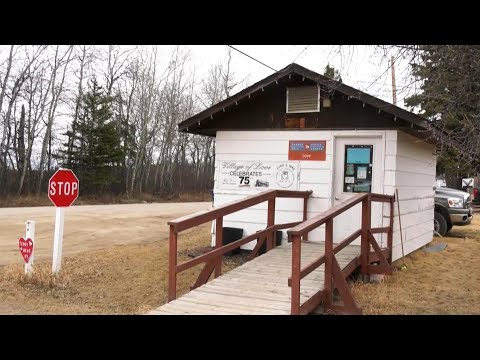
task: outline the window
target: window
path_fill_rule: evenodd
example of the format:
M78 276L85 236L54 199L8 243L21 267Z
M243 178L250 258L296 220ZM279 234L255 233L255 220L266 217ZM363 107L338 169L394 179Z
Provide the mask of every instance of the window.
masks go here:
M343 192L371 192L372 174L373 145L346 145L345 148L344 177L344 185Z

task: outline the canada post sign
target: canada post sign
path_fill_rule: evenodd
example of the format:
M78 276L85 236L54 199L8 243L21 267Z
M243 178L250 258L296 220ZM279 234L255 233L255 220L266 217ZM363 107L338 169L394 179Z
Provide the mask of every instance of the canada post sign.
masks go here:
M326 140L308 141L297 141L293 140L289 142L288 160L317 161L326 161Z
M218 185L219 189L244 189L242 190L255 189L261 190L270 189L277 189L298 190L298 169L299 171L298 162L275 162L253 161L220 161L219 164L220 167Z

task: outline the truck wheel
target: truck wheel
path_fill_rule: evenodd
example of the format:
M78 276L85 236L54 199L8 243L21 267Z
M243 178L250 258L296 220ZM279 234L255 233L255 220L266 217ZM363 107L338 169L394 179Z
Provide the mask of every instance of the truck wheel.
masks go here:
M447 232L446 230L447 234L453 227L453 224L449 223L447 223Z
M444 236L447 232L447 222L442 214L436 211L434 213L434 230L442 236Z

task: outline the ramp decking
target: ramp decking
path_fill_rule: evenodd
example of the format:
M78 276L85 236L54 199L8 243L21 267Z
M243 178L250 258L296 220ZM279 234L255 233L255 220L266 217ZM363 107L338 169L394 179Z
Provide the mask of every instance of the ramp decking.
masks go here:
M288 285L288 279L291 275L292 269L292 247L290 243L275 248L268 252L218 277L174 300L148 313L152 315L172 315L176 314L191 315L270 315L291 314L291 289ZM301 304L307 300L324 287L324 264L301 280ZM325 243L303 242L302 246L301 261L302 267L324 255ZM335 256L342 270L360 254L360 246L348 245Z

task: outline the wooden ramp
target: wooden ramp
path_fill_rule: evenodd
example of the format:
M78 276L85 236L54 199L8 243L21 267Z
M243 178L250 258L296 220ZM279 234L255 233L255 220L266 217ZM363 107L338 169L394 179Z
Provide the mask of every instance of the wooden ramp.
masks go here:
M288 279L291 275L292 269L292 244L286 244L275 248L268 252L218 277L180 297L148 313L152 315L171 315L175 314L194 315L218 315L222 314L231 315L269 315L282 314L287 315L291 313L291 289L288 285ZM301 304L307 300L324 287L324 264L301 280ZM302 242L301 263L303 267L322 256L325 248L324 243ZM360 254L360 246L348 245L335 256L342 270Z

